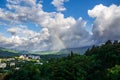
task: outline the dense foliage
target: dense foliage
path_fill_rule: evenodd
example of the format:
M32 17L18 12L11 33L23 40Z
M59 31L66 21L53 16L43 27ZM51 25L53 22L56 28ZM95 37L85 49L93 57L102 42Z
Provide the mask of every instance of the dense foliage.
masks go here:
M20 64L23 65L19 70L13 70L7 73L7 75L4 80L120 80L120 43L117 41L112 42L109 40L104 44L100 46L94 46L86 51L85 55L81 55L75 54L72 52L71 53L68 57L53 59L47 60L49 61L44 61L43 65L35 64L34 65L30 63L24 64Z

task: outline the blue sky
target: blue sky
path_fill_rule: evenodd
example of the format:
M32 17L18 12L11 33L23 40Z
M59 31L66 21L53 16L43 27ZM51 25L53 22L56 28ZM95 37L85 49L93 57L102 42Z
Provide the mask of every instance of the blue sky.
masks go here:
M33 49L33 51L55 50L64 49L62 48L79 47L88 46L90 45L103 43L105 41L109 39L114 40L114 39L118 39L119 41L119 34L113 33L116 31L120 32L119 26L120 26L119 22L120 0L36 0L0 0L0 34L1 38L0 43L2 43L0 47L13 48L23 50L29 50ZM104 23L107 19L108 23ZM112 31L113 35L109 35ZM113 27L111 26L116 26L118 27ZM55 45L58 44L58 46ZM26 45L21 45L24 44ZM32 47L30 46L33 45Z
M66 16L64 17L72 16L77 19L80 17L81 17L86 20L90 22L92 21L92 17L91 19L88 14L88 10L93 8L95 5L102 4L106 6L110 6L112 4L120 5L120 0L79 0L73 1L75 0L69 0L69 2L67 2L63 5L68 9L62 13ZM56 10L52 4L50 4L52 0L43 0L43 10L47 11L51 11L49 12L54 11Z
M84 18L83 19L88 21L88 26L90 26L93 21L93 18L89 17L88 12L88 10L93 8L95 5L102 4L106 6L110 6L112 4L120 5L120 0L90 0L82 1L84 0L79 0L73 1L75 0L69 0L69 1L64 4L64 6L68 9L66 11L62 12L65 16L66 17L72 16L73 17L76 19L78 19L80 17ZM55 7L51 4L52 0L42 0L43 8L44 11L51 12L56 11ZM6 2L7 4L6 0L0 0L0 7L6 9ZM32 30L34 27L31 27ZM33 29L36 30L38 29ZM30 24L31 26L31 23Z
M102 4L106 6L110 6L112 4L120 5L120 0L91 0L93 1L89 0L85 1L78 0L74 1L75 0L69 0L69 1L64 4L64 6L68 9L66 11L62 12L66 18L67 17L71 16L75 18L75 19L79 19L77 18L81 17L85 20L88 21L88 27L91 26L92 23L94 19L90 17L89 18L88 11L88 10L93 8L95 5ZM55 7L51 4L52 0L42 0L43 8L44 11L51 12L56 11ZM29 28L37 31L41 29L39 27L35 27L35 28L31 26L35 26L34 23L30 23L32 22L26 24L31 27ZM6 0L0 0L0 7L6 9L6 2L7 4ZM38 2L40 0L36 1Z

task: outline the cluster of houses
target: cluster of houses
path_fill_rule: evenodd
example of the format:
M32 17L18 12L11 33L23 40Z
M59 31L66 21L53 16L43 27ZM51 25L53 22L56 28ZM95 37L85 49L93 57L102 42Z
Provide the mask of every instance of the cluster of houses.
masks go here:
M6 58L8 59L3 58L5 59L0 59L0 69L4 70L6 68L9 66L10 67L15 66L15 61L14 63L15 59L16 58Z
M20 55L19 58L22 59L31 59L40 60L40 56L31 55L27 55L23 54L25 55Z
M4 70L8 67L11 68L15 67L13 68L17 70L20 68L17 64L19 63L17 62L27 62L31 60L35 60L37 62L34 64L38 64L43 65L42 61L41 63L40 60L40 56L30 55L21 55L18 57L12 58L8 58L0 59L0 70Z

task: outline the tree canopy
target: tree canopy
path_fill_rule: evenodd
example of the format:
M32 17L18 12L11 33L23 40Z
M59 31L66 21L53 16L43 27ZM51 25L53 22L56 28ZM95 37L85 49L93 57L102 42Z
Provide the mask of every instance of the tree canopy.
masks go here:
M109 40L104 44L100 46L95 46L95 45L90 49L87 50L84 55L73 54L75 53L71 51L71 54L67 57L52 59L49 60L44 62L43 65L34 65L29 63L27 64L23 64L25 65L21 67L20 70L16 70L10 71L4 79L5 80L119 80L120 78L120 42L116 41L111 41Z

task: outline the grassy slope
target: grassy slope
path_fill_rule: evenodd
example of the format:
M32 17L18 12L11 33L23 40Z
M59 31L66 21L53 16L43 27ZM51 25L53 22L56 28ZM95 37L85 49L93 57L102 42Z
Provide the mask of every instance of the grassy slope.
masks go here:
M17 56L18 54L17 55L18 52L14 50L2 48L0 48L0 56L1 58L8 57Z

